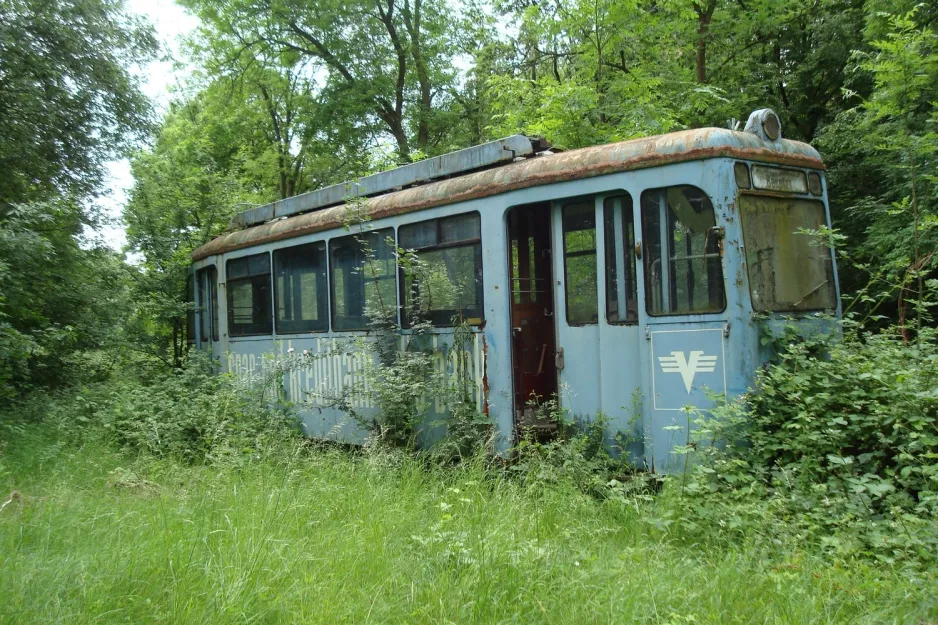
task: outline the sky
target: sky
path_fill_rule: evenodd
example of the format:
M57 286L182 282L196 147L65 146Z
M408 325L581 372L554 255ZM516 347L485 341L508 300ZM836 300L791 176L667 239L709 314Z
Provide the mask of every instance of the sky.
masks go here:
M164 48L163 52L173 58L180 58L180 39L198 26L198 19L191 15L171 0L127 0L127 9L148 18L156 30L157 39ZM102 227L97 234L100 239L119 252L126 243L125 231L118 221L130 188L133 183L129 160L124 159L107 163L108 179L105 183L110 192L97 202L116 223ZM152 62L142 70L142 91L155 102L158 117L167 109L171 97L170 89L186 72L175 70L172 59Z

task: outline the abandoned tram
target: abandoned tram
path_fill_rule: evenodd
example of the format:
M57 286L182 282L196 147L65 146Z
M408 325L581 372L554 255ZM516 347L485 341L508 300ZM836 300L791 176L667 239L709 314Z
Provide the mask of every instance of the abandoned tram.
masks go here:
M783 139L777 114L766 108L751 114L744 131L704 128L558 153L542 141L518 135L247 210L235 216L228 233L193 251L194 338L199 348L210 349L225 370L247 376L263 366L265 353L309 352L309 366L286 373L283 386L291 401L306 401L301 415L307 435L359 442L366 435L353 420L316 396L355 382L362 370L362 355L335 348L346 338L368 334L373 299L391 302L400 331L405 336L415 313L432 325L430 347L441 375L468 375L477 404L496 424L501 448L510 445L522 425L538 425L529 401L556 397L569 416L588 419L606 415L610 438L624 432L630 454L650 470L664 472L681 459L671 452L687 438L687 406L709 408L716 397L744 393L755 369L768 358L759 336L785 322L811 328L840 313L835 261L828 245L816 241L830 221L823 162L811 145ZM419 279L398 263L397 248L402 248L433 269L432 279ZM365 238L348 230L349 197L367 214ZM366 245L374 271L362 272Z

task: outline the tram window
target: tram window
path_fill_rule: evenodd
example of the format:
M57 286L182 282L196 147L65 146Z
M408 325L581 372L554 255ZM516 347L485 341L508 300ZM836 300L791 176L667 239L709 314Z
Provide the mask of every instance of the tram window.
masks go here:
M642 195L642 223L645 252L644 264L647 312L652 315L683 314L719 312L725 309L725 296L718 234L715 227L715 215L711 201L703 191L695 187L684 185L645 191Z
M815 236L803 233L801 229L818 230L827 224L824 205L819 201L794 198L779 198L745 194L739 199L752 303L755 311L795 311L833 309L836 305L831 249Z
M268 252L227 261L228 327L230 336L264 335L272 333L270 258Z
M404 326L408 327L417 320L425 320L436 326L451 326L462 321L479 324L483 317L483 294L480 216L477 212L401 226L399 230L399 241L402 248L414 251L417 262L402 268L401 275Z
M212 265L197 271L196 280L199 291L199 329L202 342L207 342L210 335L213 341L219 341L218 318L217 285L217 268Z
M566 306L568 323L572 325L593 324L598 323L598 301L596 249L595 212L593 201L565 205L562 210Z
M633 251L635 244L634 224L631 195L627 194L604 199L604 235L606 282L606 318L609 323L627 323L636 322L638 318L637 303L637 279Z
M277 333L309 332L328 331L328 299L326 287L326 260L325 241L276 250L273 254L276 313L275 321Z
M330 250L332 321L333 330L339 331L367 330L372 322L384 318L396 323L395 251L393 244L388 242L389 237L393 240L393 230L388 228L362 234L352 235L330 240Z
M549 288L550 284L544 285L545 279L537 274L536 244L534 236L529 236L524 239L512 238L511 243L512 259L511 264L512 276L512 295L514 304L527 303L537 303L539 295L543 298L543 288ZM527 213L527 217L533 217L533 213ZM525 271L528 277L521 277Z
M191 273L187 275L186 284L186 302L190 305L186 313L186 338L188 344L195 344L196 327L195 312L195 292L194 277Z

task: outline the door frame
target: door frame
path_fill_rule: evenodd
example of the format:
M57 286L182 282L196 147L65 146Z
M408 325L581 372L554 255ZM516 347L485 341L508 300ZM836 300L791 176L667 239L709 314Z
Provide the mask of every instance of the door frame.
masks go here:
M515 280L519 278L519 291L521 286L519 277L514 275L512 238L518 233L512 228L512 216L517 211L530 211L538 214L535 218L542 218L545 228L538 233L544 246L533 251L535 263L547 272L543 291L550 300L543 313L530 318L540 321L528 330L535 333L535 341L539 332L545 332L549 326L550 343L544 343L539 361L539 371L534 375L541 375L541 368L548 374L547 385L551 395L558 395L559 376L556 365L557 332L556 321L557 302L556 298L554 258L554 231L551 219L553 212L553 202L547 201L514 205L508 208L505 213L506 257L509 285L508 291L509 333L511 369L512 411L512 422L515 437L520 437L524 428L531 428L538 438L552 436L557 424L537 419L527 408L527 400L522 399L527 389L524 383L523 363L519 362L519 350L524 348L517 343L522 339L523 327L515 325L516 306L523 305L515 303ZM535 270L535 278L529 278L532 267L528 267L528 280L540 280ZM547 259L539 263L538 255L547 252ZM532 310L542 308L539 302ZM529 290L535 288L529 281ZM519 262L522 250L519 245ZM532 251L528 247L529 259ZM548 401L550 396L541 398Z

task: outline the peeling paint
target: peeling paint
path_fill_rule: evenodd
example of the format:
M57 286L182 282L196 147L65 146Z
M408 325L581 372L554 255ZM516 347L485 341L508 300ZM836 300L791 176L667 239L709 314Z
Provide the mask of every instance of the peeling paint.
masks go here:
M481 379L482 397L482 413L488 417L490 414L488 398L490 389L489 385L487 372L488 360L488 347L485 333L481 333L482 345L482 375Z
M770 148L753 134L714 128L704 128L541 156L510 164L375 197L368 199L368 212L372 219L388 217L444 205L478 199L526 188L682 162L715 158L733 158L800 167L824 169L818 152L808 144L783 139L777 148ZM270 222L221 236L195 250L191 255L194 260L262 244L341 227L346 221L346 207L341 205Z

